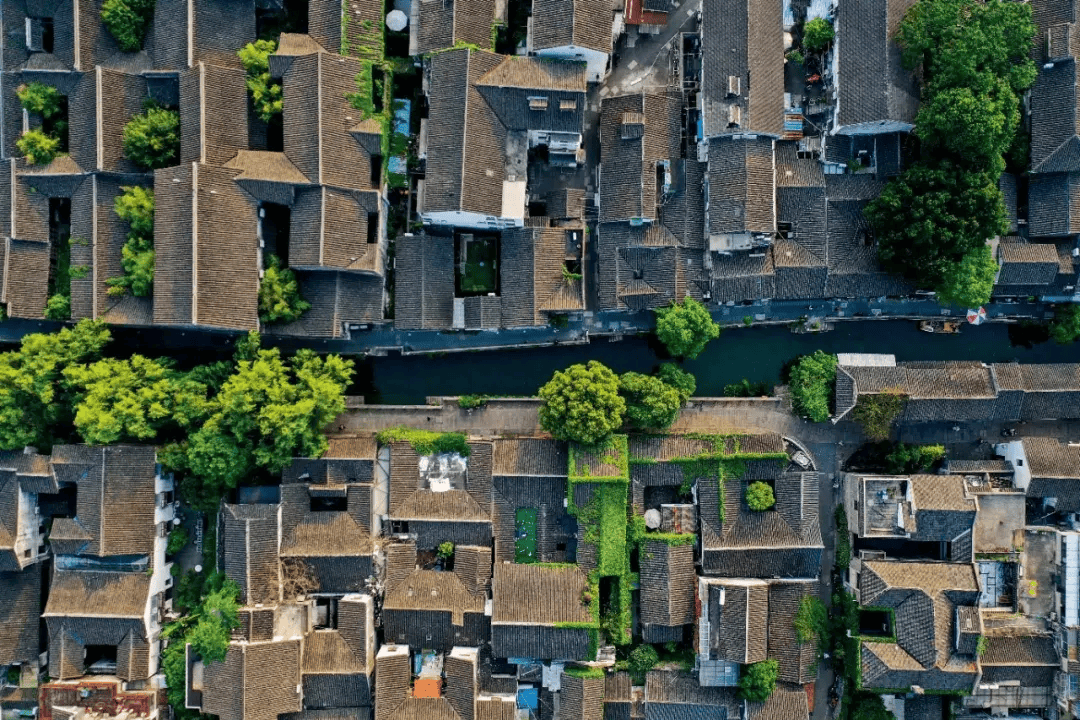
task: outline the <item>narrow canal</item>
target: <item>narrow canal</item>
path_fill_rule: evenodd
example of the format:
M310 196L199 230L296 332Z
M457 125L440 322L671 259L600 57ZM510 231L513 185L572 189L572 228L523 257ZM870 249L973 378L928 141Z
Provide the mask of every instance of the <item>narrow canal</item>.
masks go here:
M727 330L696 359L683 365L697 377L699 396L721 396L724 386L745 378L753 382L778 383L783 366L797 356L819 349L828 352L893 353L899 361L926 360L977 360L987 362L1018 361L1028 363L1080 362L1080 343L1062 347L1050 340L1027 347L1011 342L1008 325L965 326L959 335L936 335L922 332L910 321L839 322L835 331L814 335L794 335L785 327L757 327ZM495 395L532 395L554 372L574 363L595 359L619 372L632 371L648 372L667 359L653 337L631 337L615 344L599 338L590 345L423 356L395 356L371 358L358 363L356 381L351 393L364 395L368 403L399 404L422 404L426 396L476 393Z

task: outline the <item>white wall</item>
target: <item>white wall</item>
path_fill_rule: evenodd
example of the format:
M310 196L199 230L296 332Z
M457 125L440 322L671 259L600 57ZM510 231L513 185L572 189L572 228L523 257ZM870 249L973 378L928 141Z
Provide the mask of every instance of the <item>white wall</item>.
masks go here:
M504 218L463 211L442 211L440 212L422 212L421 215L425 224L429 224L478 229L499 229L523 226L523 218Z

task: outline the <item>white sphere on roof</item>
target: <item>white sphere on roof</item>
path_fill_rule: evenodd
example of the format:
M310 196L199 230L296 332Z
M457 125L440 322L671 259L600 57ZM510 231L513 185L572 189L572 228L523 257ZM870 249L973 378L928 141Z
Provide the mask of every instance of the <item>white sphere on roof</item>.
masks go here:
M408 18L406 14L400 10L396 10L396 9L387 14L386 23L390 30L396 32L400 32L404 30L408 23Z
M662 521L661 514L657 509L650 509L645 512L644 516L645 524L648 529L658 529L661 525Z

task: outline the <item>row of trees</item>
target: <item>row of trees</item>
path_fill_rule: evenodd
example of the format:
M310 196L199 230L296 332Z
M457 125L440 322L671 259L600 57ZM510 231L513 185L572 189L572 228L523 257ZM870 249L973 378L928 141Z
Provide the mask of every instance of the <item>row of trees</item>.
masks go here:
M999 0L920 0L905 16L897 36L906 69L921 69L923 92L914 132L921 143L922 159L912 164L867 207L866 213L876 235L882 266L936 292L941 303L976 306L989 300L997 268L986 241L1008 230L1002 194L997 183L1006 166L1005 157L1015 144L1020 117L1019 96L1033 83L1037 71L1030 57L1035 29L1029 4Z
M303 349L290 359L283 358L277 349L261 349L259 336L253 332L239 341L233 362L213 362L184 372L167 360L134 354L124 359L104 356L111 334L102 322L86 320L53 334L28 334L17 350L0 353L0 450L15 450L30 445L46 453L56 443L81 442L92 444L143 442L160 444L159 459L168 469L182 472L180 492L192 506L213 511L222 495L243 480L279 472L296 456L318 457L328 446L321 429L344 410L344 392L353 374L353 362L334 355L322 357Z
M590 361L586 364L577 364L557 373L538 392L544 403L540 409L540 425L558 439L593 445L601 443L625 425L634 429L663 430L675 421L681 408L694 393L697 384L693 376L670 363L662 365L656 377L630 371L619 376L598 361Z

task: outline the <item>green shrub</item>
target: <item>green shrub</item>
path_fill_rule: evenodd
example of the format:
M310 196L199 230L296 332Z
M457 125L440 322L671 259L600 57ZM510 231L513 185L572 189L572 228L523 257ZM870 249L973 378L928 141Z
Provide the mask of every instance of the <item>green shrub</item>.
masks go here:
M136 52L142 49L146 29L153 15L154 4L153 0L105 0L101 8L101 18L104 24L116 41L121 50L125 52Z
M487 403L488 395L478 394L466 394L468 395L463 395L458 398L458 407L465 409L473 409L479 407Z
M471 450L463 433L443 433L409 428L404 426L396 426L382 431L377 434L378 443L385 445L395 442L408 442L418 455L429 455L439 453L457 453L465 457L469 456Z
M147 103L144 112L136 115L124 126L122 133L123 152L126 157L142 168L150 170L171 166L178 162L180 149L180 120L178 111L166 109L152 103Z
M835 385L837 357L818 350L814 354L801 357L792 369L789 386L793 407L796 413L815 422L824 422L830 418L830 406Z
M151 296L154 275L155 259L155 252L148 239L137 235L130 235L122 249L121 266L124 272L121 276L107 279L106 283L109 287L108 296L121 296L130 291L134 296L141 297Z
M57 293L48 298L45 308L44 313L46 319L57 321L61 321L69 319L71 314L70 299L68 295Z
M778 664L776 660L770 659L744 667L739 682L740 694L743 699L752 702L765 702L775 689L778 673Z
M18 140L16 144L18 149L25 157L28 162L34 165L48 165L60 152L61 141L57 138L48 135L40 129L27 130Z
M800 602L799 608L794 619L794 624L799 642L804 644L814 641L819 655L825 651L828 632L828 612L825 606L815 595L805 595Z
M834 515L837 532L835 563L838 568L846 569L850 566L851 554L851 543L848 524L845 511L842 506L838 506L834 511Z
M744 377L740 382L732 384L728 384L724 386L723 393L724 397L761 397L769 395L771 391L770 383L752 383Z
M437 549L437 556L445 560L453 557L455 549L454 543L448 541L440 544Z
M174 555L180 552L189 542L189 534L187 530L181 526L177 526L170 531L166 550L168 555Z
M834 38L835 32L831 23L825 19L820 17L816 17L808 21L805 25L803 31L803 47L809 52L819 52L826 49L830 44Z
M246 84L251 96L256 113L265 122L270 122L275 115L282 113L283 107L282 84L272 80L270 74L268 56L276 51L277 43L271 40L258 40L254 43L250 43L237 52L246 73Z
M268 265L259 286L258 296L260 321L265 324L280 322L293 322L312 306L301 297L298 284L292 271L287 268L282 268L278 257L271 254L268 258Z
M652 645L646 644L642 644L637 647L629 654L628 661L628 669L631 674L638 678L643 678L645 674L654 668L659 662L659 656L656 650Z
M114 201L114 210L117 216L129 224L131 232L144 236L152 236L154 231L154 220L155 198L153 189L137 186L121 186L122 193Z
M23 108L30 113L38 114L45 119L50 119L61 112L61 104L64 96L53 86L38 82L33 82L18 86L16 93Z
M805 62L805 58L802 52L797 49L792 49L785 56L788 61L794 64L802 64Z
M944 458L946 453L944 445L931 445L921 446L898 443L895 447L885 458L886 469L891 474L901 474L926 472L932 469L934 465Z
M751 510L758 511L765 511L771 508L775 505L775 497L772 487L766 483L758 481L749 484L745 493L747 503Z

